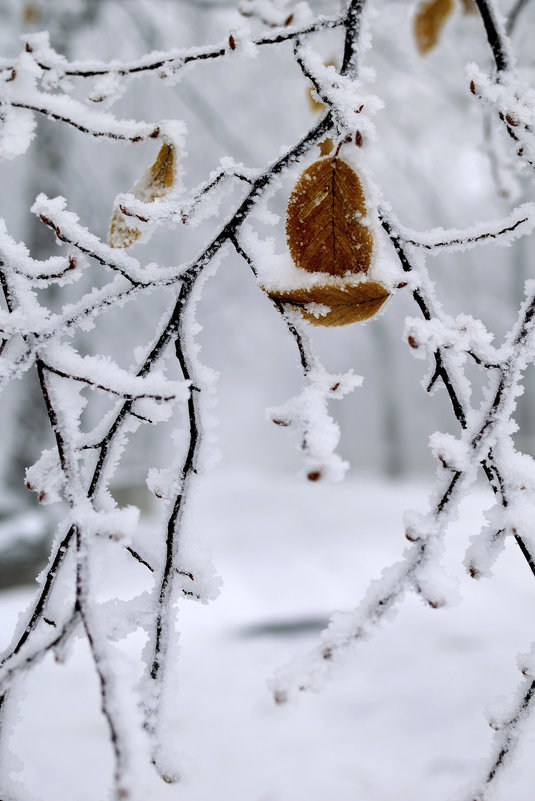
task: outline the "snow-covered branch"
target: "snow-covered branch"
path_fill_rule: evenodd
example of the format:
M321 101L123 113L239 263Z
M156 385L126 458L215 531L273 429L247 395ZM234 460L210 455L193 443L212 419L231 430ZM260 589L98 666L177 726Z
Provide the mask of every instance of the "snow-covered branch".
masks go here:
M273 423L295 432L304 460L307 480L341 479L349 465L337 453L341 431L329 408L330 401L343 398L363 381L350 368L324 368L311 326L340 326L369 320L406 285L420 315L406 320L404 338L411 354L428 364L423 386L430 393L444 387L459 433L432 433L429 444L438 472L428 510L406 512L404 553L366 592L354 611L335 614L316 647L276 676L272 688L278 704L302 691L319 689L355 643L364 641L391 616L407 592L414 592L432 609L448 606L454 595L443 566L449 524L482 470L495 498L483 529L466 547L465 570L474 580L486 577L508 538L516 544L528 569L535 576L535 542L532 533L535 474L533 459L516 451L514 417L526 370L534 360L535 285L529 281L514 324L499 345L488 327L469 313L449 315L426 268L426 255L472 249L474 259L483 245L509 246L534 232L535 204L524 197L497 219L456 229L411 230L394 217L371 172L387 149L371 118L386 105L370 91L371 73L364 68L373 25L364 0L348 0L331 15L314 15L307 3L287 0L242 0L239 9L248 22L208 45L154 48L140 58L80 59L56 53L45 34L26 35L23 53L0 61L0 156L10 160L27 151L35 135L36 114L58 123L48 129L76 129L76 145L91 138L134 144L154 139L161 146L156 160L129 192L116 193L108 244L92 230L89 204L60 187L66 176L57 167L59 188L38 187L42 175L31 162L33 228L24 245L11 238L18 225L0 220L0 387L34 370L34 383L46 415L49 443L25 471L24 482L43 506L58 504L61 522L35 598L0 663L0 714L20 678L52 652L60 656L75 634L86 640L114 758L114 798L138 801L152 795L145 784L153 768L167 783L179 780L182 770L166 745L164 718L173 689L178 603L190 599L206 603L216 596L219 584L209 560L195 550L185 521L193 488L207 465L215 375L200 362L197 311L206 283L225 256L237 254L253 272L260 295L274 307L302 367L302 386L286 403L267 412ZM133 98L136 119L123 119L108 110L138 76L162 78L162 92L174 86L168 107L188 107L184 117L199 115L238 63L241 79L247 78L247 66L271 51L277 57L285 53L300 85L309 84L321 118L291 127L290 145L268 147L265 123L252 133L243 124L249 108L225 112L231 141L259 140L258 156L208 154L188 169L188 150L197 147L181 120L142 121L141 95ZM507 30L491 0L476 0L495 66L491 77L472 64L468 69L471 92L493 110L517 148L519 159L535 164L535 98L525 73L520 80L508 35L521 5L514 6ZM151 465L150 447L143 451L145 485L164 511L148 537L136 507L115 501L115 482L140 429L145 436L162 431L169 457L165 466ZM481 801L516 748L535 690L530 659L522 668L526 677L506 713L491 723L498 730L489 766L473 797ZM153 231L179 223L190 239L172 266L144 261L126 251L147 242ZM101 600L102 565L110 554L142 574L145 585L131 600ZM143 677L126 658L117 640L140 628L146 638ZM256 227L280 221L267 205L288 198L286 228L271 240L262 239ZM449 13L442 0L426 3L428 38L435 38ZM212 68L196 109L188 100L189 73ZM37 244L45 225L68 254L51 256ZM410 149L417 122L411 98L411 131L400 123L399 143ZM78 99L75 79L95 80L87 102ZM153 28L139 31L148 41L166 22L148 15ZM205 121L202 134L218 140L220 130ZM160 316L144 331L153 303ZM166 424L177 419L179 427L170 436ZM88 343L89 329L103 332ZM270 108L275 131L278 108Z

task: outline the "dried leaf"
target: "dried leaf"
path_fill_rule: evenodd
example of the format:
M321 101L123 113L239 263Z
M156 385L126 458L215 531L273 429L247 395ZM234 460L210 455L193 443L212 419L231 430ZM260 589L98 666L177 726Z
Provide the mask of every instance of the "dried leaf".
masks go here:
M270 290L269 294L272 299L287 303L300 310L304 318L313 325L330 327L346 325L366 320L373 316L377 313L389 296L389 292L379 283L372 281L364 280L357 284L329 285L278 291ZM307 309L308 304L316 304L330 308L326 313L315 314L313 309Z
M317 96L314 87L309 87L307 95L311 111L316 112L322 112L325 108L324 103L317 99Z
M462 7L464 15L474 15L478 13L478 9L475 0L462 0Z
M151 202L168 194L173 188L176 182L177 166L176 152L174 146L164 143L161 147L155 162L144 174L131 190L132 195L144 202ZM118 248L128 248L141 237L142 231L135 217L126 216L117 205L112 215L108 240L111 247Z
M366 273L369 269L373 244L373 240L369 227L362 222L366 215L365 199L359 178L347 163L337 156L314 162L300 177L290 197L287 210L286 233L290 252L296 266L311 272L324 272L338 277L349 273Z
M327 156L331 153L334 148L334 144L332 138L329 137L324 140L318 143L319 150L322 157Z
M41 12L37 5L33 3L27 3L22 10L22 19L24 24L30 26L39 24L41 17Z
M439 40L440 35L443 28L454 7L454 0L426 0L418 8L414 21L414 35L417 48L420 54L424 55L435 47Z

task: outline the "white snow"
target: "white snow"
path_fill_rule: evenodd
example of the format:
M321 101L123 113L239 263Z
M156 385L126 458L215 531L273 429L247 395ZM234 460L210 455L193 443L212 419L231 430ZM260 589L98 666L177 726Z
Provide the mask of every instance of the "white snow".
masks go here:
M408 593L394 618L386 620L368 640L354 646L334 668L334 679L320 695L305 693L297 705L275 706L267 686L268 679L295 655L306 653L318 640L317 626L335 609L352 610L384 565L396 561L404 546L402 512L407 505L424 506L428 487L414 483L386 484L358 475L337 486L304 484L292 477L218 471L205 480L194 502L191 523L209 544L224 582L222 596L208 607L183 602L177 611L181 648L173 694L164 721L168 753L187 783L168 786L148 776L149 788L141 801L202 801L216 797L226 801L443 801L462 797L488 755L492 734L484 716L487 708L499 695L510 698L520 684L516 653L530 651L526 636L531 627L532 578L513 542L508 543L492 581L473 582L460 565L467 534L479 528L490 493L479 489L463 507L461 521L449 529L447 565L460 582L462 601L453 609L433 611ZM111 761L105 725L98 712L98 690L86 648L78 642L66 664L56 664L49 658L25 680L11 746L21 771L12 774L20 798L45 801L69 798L76 787L76 801L103 801L110 783ZM513 771L505 771L496 789L495 801L525 801L531 796L535 775L531 754L535 741L533 720ZM146 588L149 574L142 566L117 556L102 565L101 581L109 580L120 597L129 598ZM2 639L6 642L19 608L31 596L27 590L13 590L1 596ZM139 633L122 640L121 650L135 660L144 638Z

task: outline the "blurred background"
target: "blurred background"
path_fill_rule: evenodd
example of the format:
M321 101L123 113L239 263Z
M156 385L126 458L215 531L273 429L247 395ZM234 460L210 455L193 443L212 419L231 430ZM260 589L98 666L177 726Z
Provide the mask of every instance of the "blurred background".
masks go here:
M418 54L413 35L414 3L381 1L368 7L372 46L363 56L365 92L379 95L385 106L375 117L376 137L365 142L365 154L376 185L402 223L419 231L436 226L463 228L479 220L496 219L530 196L531 182L515 163L512 143L503 137L500 126L470 94L464 66L472 61L489 70L492 64L480 20L469 3L457 4L436 48L423 57ZM184 186L190 189L202 182L226 154L247 167L262 168L307 131L322 112L310 99L310 91L287 44L259 49L255 58L240 57L196 64L172 79L134 79L113 107L116 116L156 122L163 118L180 118L187 125L187 152L181 156ZM266 420L265 408L278 405L297 392L301 382L295 346L265 295L259 291L246 265L229 249L215 276L207 283L198 312L203 361L219 372L218 436L224 465L296 473L300 464L299 443ZM409 293L399 292L380 317L366 324L311 332L320 355L330 372L353 370L365 377L363 387L332 407L342 431L340 451L355 471L395 478L434 470L426 445L430 432L457 430L444 391L428 398L422 387L425 364L414 360L403 339L404 317L418 314ZM231 0L0 0L2 54L16 56L28 33L48 29L52 46L69 59L133 59L147 52L217 42L246 23ZM63 195L84 226L105 239L116 193L128 191L157 155L156 143L134 146L93 139L67 126L39 118L35 138L26 154L2 165L1 212L13 237L26 243L35 259L59 252L52 233L29 211L36 194ZM3 444L0 456L0 503L10 533L2 538L0 584L33 577L34 567L24 570L25 551L54 510L34 516L35 497L24 488L24 471L48 444L50 434L35 376L28 374L2 396ZM487 247L430 259L429 268L446 311L478 316L499 339L512 323L531 270L529 240L522 239L510 248ZM124 366L132 364L132 348L149 341L174 290L167 290L102 318L97 330L76 339L82 352L109 353ZM236 205L242 186L224 193L219 215L194 228L159 229L149 244L135 246L131 252L142 261L176 266L192 258ZM117 498L148 506L145 485L146 468L170 463L168 429L144 427L133 439L116 477ZM277 252L283 251L285 203L299 171L298 165L270 196L266 206L280 218L275 227L251 218L259 236L275 238ZM513 45L522 70L531 77L534 60L528 32L535 12L528 4L513 32ZM527 399L533 382L531 367L526 377L528 391L518 407L519 446L531 453L534 447L534 409ZM103 280L101 267L91 264L80 284L47 293L51 307ZM312 39L326 61L340 61L341 34L329 32ZM87 427L99 421L107 400L88 392ZM74 95L84 100L93 92L95 82L76 79ZM337 0L313 0L313 11L333 13L341 7ZM292 10L292 3L274 3L279 14ZM383 258L395 259L387 242L383 242ZM250 20L253 33L261 31L258 21Z

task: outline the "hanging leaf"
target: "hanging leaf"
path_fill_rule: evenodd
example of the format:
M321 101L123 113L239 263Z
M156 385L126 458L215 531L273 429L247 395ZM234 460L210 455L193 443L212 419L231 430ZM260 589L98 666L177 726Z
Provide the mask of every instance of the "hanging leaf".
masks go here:
M300 177L290 197L287 210L286 233L290 252L296 266L311 272L324 272L334 276L342 276L348 273L366 273L369 269L373 244L373 239L368 225L364 223L366 216L365 200L360 180L348 164L339 157L335 156L314 162Z
M414 35L417 48L420 54L424 55L434 48L438 42L443 28L454 7L454 0L426 0L418 8L414 21Z
M390 295L384 286L374 281L364 280L357 284L329 285L278 291L270 290L269 294L272 299L287 303L300 310L304 318L313 325L330 327L346 325L366 320L375 315ZM315 304L320 308L309 307L309 304Z
M175 186L177 173L176 152L174 146L164 143L161 147L155 162L144 174L131 190L132 194L138 199L144 202L152 202L156 199L166 196ZM117 205L112 215L108 240L111 247L118 248L128 248L143 235L139 221L134 217L126 216Z

